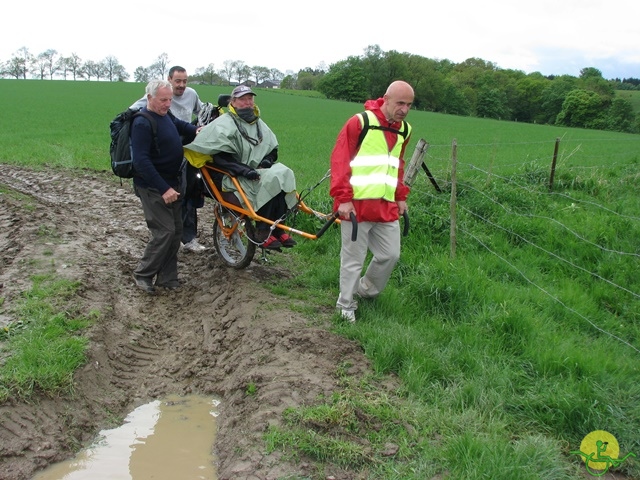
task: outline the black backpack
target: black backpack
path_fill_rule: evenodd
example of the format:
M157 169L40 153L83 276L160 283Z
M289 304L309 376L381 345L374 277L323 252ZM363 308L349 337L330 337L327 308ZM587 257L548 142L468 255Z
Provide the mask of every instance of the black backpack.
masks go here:
M136 116L144 116L150 123L154 140L154 147L156 154L159 151L157 133L157 124L155 119L149 113L138 110L128 109L120 113L110 122L110 130L111 140L110 147L111 167L114 174L121 178L129 179L134 177L135 173L133 166L132 151L130 139L131 124Z

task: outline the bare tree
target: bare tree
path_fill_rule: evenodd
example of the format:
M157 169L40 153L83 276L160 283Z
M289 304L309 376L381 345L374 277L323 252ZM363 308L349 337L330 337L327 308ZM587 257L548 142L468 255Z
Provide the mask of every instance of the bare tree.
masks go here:
M82 72L86 79L90 81L92 77L96 77L99 81L100 75L100 68L99 64L91 60L87 60L84 64L82 68Z
M62 78L67 81L67 76L69 72L69 67L70 59L71 58L62 56L57 60L56 65L56 70L61 72Z
M248 80L251 74L250 69L245 63L246 62L239 60L233 61L234 67L233 65L234 71L234 76L238 81L238 83L242 83L243 81Z
M20 79L23 75L23 64L22 60L14 56L8 61L4 64L3 69L3 75L6 75L16 79Z
M168 72L168 68L169 58L167 53L163 53L159 55L154 63L147 68L151 76L163 79L167 77Z
M270 75L269 79L275 82L280 82L285 77L284 73L277 69L273 68L272 68L269 75Z
M221 78L216 71L213 63L211 63L206 67L202 67L196 68L195 72L194 77L205 83L210 85L214 85Z
M70 57L68 57L68 69L72 72L73 80L77 80L78 77L82 78L82 61L80 57L76 53L72 53Z
M98 81L107 77L107 67L104 60L100 61L95 64L95 69L94 73Z
M240 62L236 71L236 75L238 78L238 83L242 83L250 79L251 77L251 67L243 62Z
M58 70L57 58L58 52L53 49L49 49L44 52L40 54L45 60L48 73L50 79L52 79L54 75Z
M267 67L259 66L253 66L255 67L251 67L251 72L255 81L256 85L260 84L261 83L269 78L270 71Z
M119 75L124 69L122 65L119 62L116 57L110 55L105 58L102 62L104 69L104 73L107 79L112 82L118 79Z
M42 80L44 79L48 63L47 59L42 52L35 59L32 70L33 76Z
M223 67L219 72L220 76L224 78L228 83L228 85L231 85L232 78L235 71L235 62L231 60L225 60L223 63Z
M115 77L114 77L118 82L122 82L127 81L130 77L123 65L120 64L115 67L114 72Z
M135 71L134 74L134 81L137 82L142 82L147 83L151 80L150 74L148 69L141 66L138 66Z
M17 79L27 79L27 72L30 71L31 67L35 60L33 56L29 51L27 47L21 47L14 55L10 61L12 64L12 69L15 73L15 76L12 72L12 75Z

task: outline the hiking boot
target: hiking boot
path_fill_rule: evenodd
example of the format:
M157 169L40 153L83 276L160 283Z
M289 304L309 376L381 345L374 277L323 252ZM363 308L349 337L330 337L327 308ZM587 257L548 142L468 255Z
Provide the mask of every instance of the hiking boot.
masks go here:
M206 247L198 243L198 242L196 238L193 239L187 243L182 245L185 250L188 250L193 252L198 253L202 252L206 250Z
M342 309L341 312L341 316L342 318L350 323L355 323L356 321L355 311L353 310Z
M276 237L272 235L267 238L261 246L265 249L278 249L282 247L283 246L280 242Z
M148 293L154 293L155 289L153 285L152 279L148 277L144 277L133 274L133 278L137 287L143 290Z
M158 287L173 290L180 288L181 284L178 280L170 280L170 281L162 283L158 283L156 282L155 286Z
M285 233L282 233L277 237L282 246L286 248L290 248L298 244L297 243L290 235L289 235Z

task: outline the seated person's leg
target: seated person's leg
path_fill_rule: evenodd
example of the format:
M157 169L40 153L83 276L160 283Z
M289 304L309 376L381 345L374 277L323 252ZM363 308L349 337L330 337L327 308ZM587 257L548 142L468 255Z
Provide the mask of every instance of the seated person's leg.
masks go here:
M279 219L283 219L287 210L287 205L285 199L285 192L280 192L280 193L259 209L257 213L261 216L275 221ZM283 247L292 247L298 243L281 229L277 228L273 231L273 235ZM256 226L259 235L265 235L264 230L268 231L271 226L263 222L256 222Z

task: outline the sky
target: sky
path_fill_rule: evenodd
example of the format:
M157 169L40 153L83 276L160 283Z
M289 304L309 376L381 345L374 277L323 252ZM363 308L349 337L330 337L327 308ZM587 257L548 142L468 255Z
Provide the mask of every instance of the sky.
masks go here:
M165 52L171 65L182 65L190 73L212 63L216 71L222 69L225 61L241 61L250 66L264 66L292 74L304 68L327 67L350 56L362 56L368 46L378 45L383 52L395 51L459 63L469 58L479 58L503 68L553 75L579 76L581 68L594 67L601 71L604 78L640 78L640 0L621 0L614 2L599 0L540 0L526 3L520 0L447 1L410 0L383 2L355 0L323 0L312 2L285 0L249 0L233 2L157 0L113 0L98 2L67 0L48 2L17 0L4 5L0 33L0 62L6 62L24 46L33 56L53 48L61 56L76 54L83 60L101 61L108 56L114 56L132 77L136 67L151 65Z

